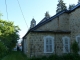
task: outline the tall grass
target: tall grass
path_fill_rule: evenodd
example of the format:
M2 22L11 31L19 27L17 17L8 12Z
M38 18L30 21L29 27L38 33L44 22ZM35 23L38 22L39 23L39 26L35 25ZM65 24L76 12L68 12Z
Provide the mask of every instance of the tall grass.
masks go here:
M26 60L27 59L26 55L22 54L24 53L18 52L12 52L12 53L3 58L2 60Z
M77 55L71 54L65 54L61 56L56 55L52 55L48 57L44 56L43 57L39 57L35 58L37 57L27 58L27 56L20 52L14 52L10 54L3 58L2 60L80 60L80 55L76 54Z

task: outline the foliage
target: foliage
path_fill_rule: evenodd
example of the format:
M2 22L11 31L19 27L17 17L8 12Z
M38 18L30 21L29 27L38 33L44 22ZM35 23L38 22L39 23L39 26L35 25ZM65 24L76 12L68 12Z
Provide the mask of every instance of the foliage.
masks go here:
M0 58L4 56L7 51L7 49L5 45L0 41Z
M27 60L27 56L21 52L12 52L12 53L4 57L2 60Z
M64 0L58 0L57 8L56 13L57 13L63 10L67 9L67 8L64 2L62 1Z
M1 14L0 12L0 20L2 15L3 16L2 12Z
M74 41L71 47L74 54L78 54L79 48L78 43L75 41Z
M71 10L75 5L76 4L72 4L68 6L70 7L67 9Z
M80 3L80 0L78 0L78 3Z
M18 33L20 29L19 28L18 26L14 26L13 23L14 22L11 22L7 21L9 22L2 20L0 20L0 38L1 40L4 44L9 50L12 49L19 38L19 37Z
M75 54L71 54L71 53L58 56L59 55L51 55L47 57L48 56L39 57L35 57L29 58L21 52L12 52L12 53L3 58L2 60L80 60L80 56L77 54L73 55Z
M52 55L48 57L48 60L59 60L59 56L57 55Z
M19 28L19 27L14 25L13 22L2 20L0 20L0 53L1 51L0 55L1 55L7 51L8 52L12 51L13 48L16 44L17 40L19 40L19 34L18 33L20 29Z
M48 57L44 57L38 58L34 57L36 58L31 58L28 60L80 60L80 56L76 54L74 54L76 55L72 54L68 53L70 54L65 54L60 56L56 55L52 55Z

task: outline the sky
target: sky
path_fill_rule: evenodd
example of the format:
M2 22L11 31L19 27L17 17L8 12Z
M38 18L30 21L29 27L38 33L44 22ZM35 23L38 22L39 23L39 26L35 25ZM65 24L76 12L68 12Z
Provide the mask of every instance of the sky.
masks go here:
M13 24L16 25L20 27L21 31L19 32L20 36L21 39L27 32L30 26L30 23L33 17L36 21L36 24L40 22L42 18L43 19L45 16L46 11L48 11L51 17L52 16L56 14L56 10L58 2L58 0L18 0L18 1L16 0L6 0L6 3L5 5L5 0L0 0L0 13L1 13L4 15L0 18L7 21L11 21L15 23ZM78 2L78 0L63 0L67 7L70 5L68 4L77 4ZM21 7L23 14L25 18L25 21L24 19L21 12L18 2L19 1ZM6 13L6 5L7 3L7 12ZM8 12L8 20L7 17L7 13ZM26 20L26 24L25 22Z

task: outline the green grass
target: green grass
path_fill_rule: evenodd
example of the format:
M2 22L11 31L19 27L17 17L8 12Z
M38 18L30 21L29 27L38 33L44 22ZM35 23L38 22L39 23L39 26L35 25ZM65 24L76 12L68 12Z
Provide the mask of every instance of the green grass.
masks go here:
M52 55L48 57L44 56L43 57L39 57L35 58L37 57L27 58L26 54L25 56L22 52L12 52L12 53L4 57L2 60L80 60L80 55L76 54L77 55L71 54L65 54L61 56L56 55Z
M27 60L26 54L25 56L23 53L19 52L12 52L12 53L3 58L2 60Z

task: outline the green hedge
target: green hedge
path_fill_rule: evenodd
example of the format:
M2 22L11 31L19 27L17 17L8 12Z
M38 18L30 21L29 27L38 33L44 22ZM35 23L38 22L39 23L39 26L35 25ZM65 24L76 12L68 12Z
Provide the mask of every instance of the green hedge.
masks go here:
M76 54L77 55L71 54L67 54L60 56L56 55L52 55L48 57L44 57L46 56L40 58L32 57L34 58L29 58L29 60L80 60L80 55Z

